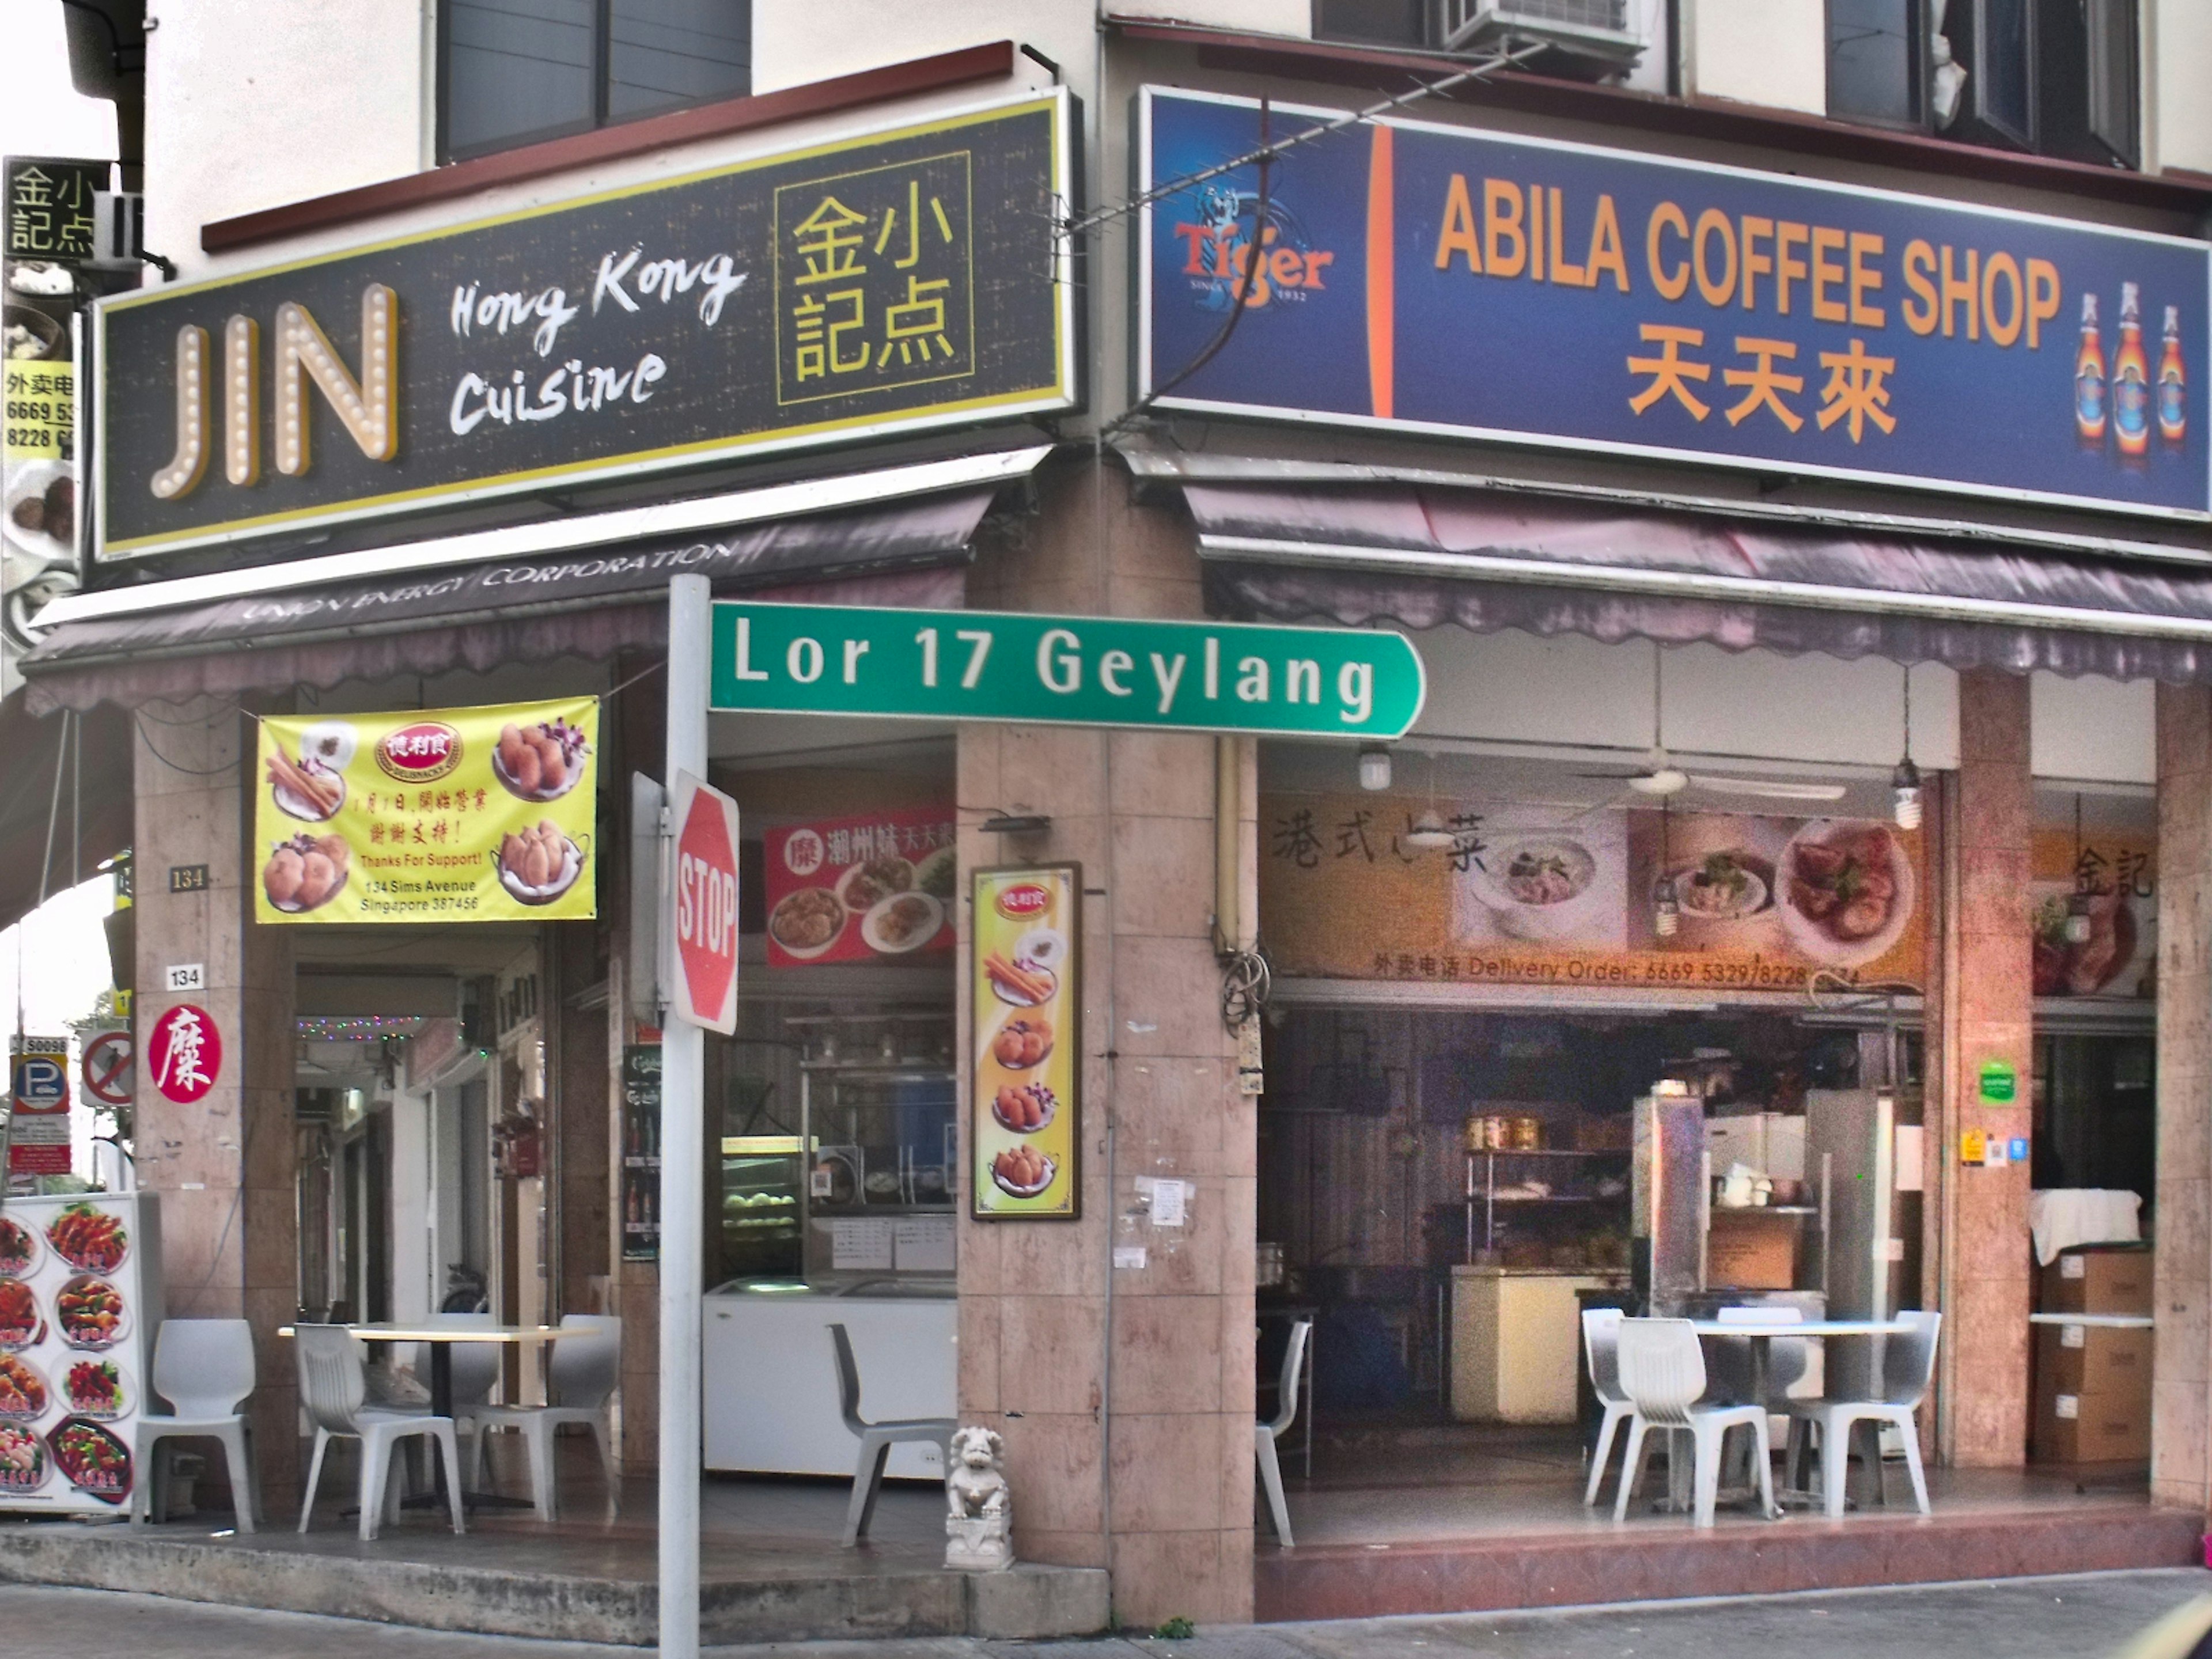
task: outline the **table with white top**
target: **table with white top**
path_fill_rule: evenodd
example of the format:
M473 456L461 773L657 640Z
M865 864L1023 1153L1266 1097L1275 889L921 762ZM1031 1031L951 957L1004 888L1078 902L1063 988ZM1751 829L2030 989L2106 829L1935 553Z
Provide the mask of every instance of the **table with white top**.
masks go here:
M1742 1338L1750 1340L1751 1379L1748 1393L1753 1402L1765 1402L1770 1395L1771 1344L1775 1338L1834 1339L1909 1334L1915 1328L1911 1321L1896 1318L1889 1320L1825 1319L1796 1321L1744 1319L1741 1320L1700 1319L1691 1322L1700 1338ZM1784 1501L1807 1505L1818 1500L1813 1493L1783 1490L1766 1512L1770 1519L1780 1519Z

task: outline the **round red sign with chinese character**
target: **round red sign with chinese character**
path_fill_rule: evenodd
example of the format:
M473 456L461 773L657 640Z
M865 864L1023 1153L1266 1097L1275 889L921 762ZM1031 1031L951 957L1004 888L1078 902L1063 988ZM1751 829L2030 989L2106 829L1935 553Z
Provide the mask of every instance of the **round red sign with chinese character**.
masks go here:
M180 1103L193 1103L209 1095L220 1073L223 1048L219 1030L209 1012L195 1005L179 1004L167 1010L154 1021L147 1046L146 1064L155 1085L164 1097Z

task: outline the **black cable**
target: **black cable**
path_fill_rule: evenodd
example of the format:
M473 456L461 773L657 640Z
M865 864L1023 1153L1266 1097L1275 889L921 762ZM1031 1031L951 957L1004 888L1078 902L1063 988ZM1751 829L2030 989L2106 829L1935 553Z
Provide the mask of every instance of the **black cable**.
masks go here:
M1270 205L1270 168L1276 151L1268 144L1270 100L1263 95L1259 108L1261 148L1257 153L1259 172L1254 227L1243 277L1236 291L1229 317L1210 343L1171 378L1148 391L1127 410L1100 429L1099 440L1109 439L1145 414L1156 401L1192 378L1225 349L1249 306L1249 301L1266 259L1265 237Z
M134 720L134 729L149 753L160 763L172 770L185 775L203 777L220 776L235 770L239 762L208 769L198 769L185 766L171 760L159 750L147 732Z

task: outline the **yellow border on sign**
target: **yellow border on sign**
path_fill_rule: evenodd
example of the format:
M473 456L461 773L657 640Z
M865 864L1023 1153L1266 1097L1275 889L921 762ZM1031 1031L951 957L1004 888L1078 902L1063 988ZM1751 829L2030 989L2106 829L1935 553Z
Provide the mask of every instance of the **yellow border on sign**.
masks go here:
M310 520L337 523L405 503L457 495L507 491L536 483L710 453L733 456L751 449L877 425L905 426L1014 405L1033 405L1047 396L1073 399L1074 368L1066 337L1068 303L1064 296L1052 307L1055 376L1052 382L984 397L795 426L776 426L749 437L728 435L659 448L500 474L234 520L217 520L168 532L98 543L95 557L185 543L193 544L243 532ZM1057 194L1065 168L1063 94L1056 91L1016 102L994 105L905 126L873 131L658 179L607 190L195 283L147 290L103 301L96 307L101 398L107 396L106 317L112 311L134 308L526 221L849 150L860 146L958 131L1042 112L1049 113L1050 184ZM97 502L104 529L105 501Z

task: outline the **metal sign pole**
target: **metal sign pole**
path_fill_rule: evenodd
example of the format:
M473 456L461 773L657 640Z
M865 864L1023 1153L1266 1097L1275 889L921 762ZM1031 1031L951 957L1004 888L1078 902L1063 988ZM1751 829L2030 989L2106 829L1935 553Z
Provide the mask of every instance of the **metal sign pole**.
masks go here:
M696 1659L699 1650L700 1483L702 1391L700 1327L702 1289L703 1031L671 1013L663 1028L659 1270L659 1654L665 1659ZM703 575L677 575L670 583L665 776L671 790L679 772L707 775L710 586ZM675 930L661 928L664 951ZM673 975L664 967L663 984L672 984Z

